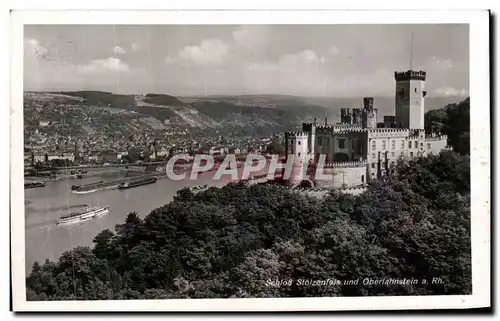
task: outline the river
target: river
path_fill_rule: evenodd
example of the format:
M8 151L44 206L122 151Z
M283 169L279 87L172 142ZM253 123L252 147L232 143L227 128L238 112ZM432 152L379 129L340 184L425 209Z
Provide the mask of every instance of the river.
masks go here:
M25 196L31 203L25 205L25 247L26 273L30 272L34 262L39 261L42 265L46 258L52 261L56 261L63 252L79 245L92 245L92 240L101 230L108 229L114 231L115 225L123 223L127 215L132 212L137 212L140 217L145 217L154 209L169 203L178 190L187 186L207 185L221 187L227 184L232 177L228 175L223 175L221 180L212 180L215 172L199 173L197 180L172 181L168 178L160 179L157 183L124 190L105 190L87 194L73 194L70 187L74 184L80 185L98 181L112 179L109 175L88 177L78 180L72 179L50 182L43 188L25 189ZM100 218L73 225L56 226L56 221L63 215L86 206L106 206L110 208L110 213ZM256 173L256 175L267 172L266 168ZM116 173L114 178L119 178L120 173ZM241 168L238 171L241 176Z

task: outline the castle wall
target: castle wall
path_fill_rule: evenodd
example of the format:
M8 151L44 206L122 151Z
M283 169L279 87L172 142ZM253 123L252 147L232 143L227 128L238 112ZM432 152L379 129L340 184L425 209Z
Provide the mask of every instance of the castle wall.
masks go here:
M315 182L317 187L329 188L356 187L363 184L366 184L367 171L367 167L366 162L346 162L344 166L342 163L336 163L336 167L330 167L326 166L322 171L325 175L333 175L333 180L331 181L316 178Z
M427 149L427 154L438 154L443 150L447 149L447 138L446 134L441 136L430 137L426 137L425 141L426 151Z
M411 131L404 129L376 129L368 132L368 155L367 159L369 164L368 172L371 179L375 179L380 176L386 174L387 169L394 161L394 165L398 158L405 155L406 145L406 141Z

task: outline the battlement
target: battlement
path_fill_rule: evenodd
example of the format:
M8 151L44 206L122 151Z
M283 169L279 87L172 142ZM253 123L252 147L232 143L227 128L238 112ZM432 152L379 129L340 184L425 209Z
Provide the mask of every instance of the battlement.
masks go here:
M316 163L316 166L320 166L324 168L339 168L358 167L362 167L367 165L367 161L366 160L363 160L359 161L354 161L342 162L322 163Z
M332 125L320 125L316 126L316 132L320 133L331 132L333 131L334 126Z
M426 79L426 73L427 72L423 71L407 70L409 71L399 72L395 72L395 80L398 81L416 80L420 80L425 81Z
M359 132L365 132L368 130L365 128L344 128L346 129L335 130L333 133L333 135L346 135L350 133Z
M432 141L447 140L448 138L448 136L446 135L426 135L425 140L426 141Z
M334 131L339 130L346 130L351 129L355 130L358 129L362 129L364 128L360 125L342 124L337 124L333 126L332 127Z
M355 195L358 195L364 193L368 189L367 187L363 185L364 186L354 187L350 187L338 189L336 189L339 193Z
M286 136L291 137L301 138L305 138L309 136L309 133L305 132L286 132Z
M410 129L400 128L376 128L374 129L369 129L369 132L372 133L402 133L410 131L408 130Z

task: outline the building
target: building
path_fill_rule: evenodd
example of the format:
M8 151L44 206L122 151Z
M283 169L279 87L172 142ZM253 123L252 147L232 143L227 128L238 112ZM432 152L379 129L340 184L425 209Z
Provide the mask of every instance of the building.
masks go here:
M425 86L426 72L409 70L404 72L395 72L396 87L395 108L395 116L384 116L384 122L377 123L377 110L374 106L374 99L370 97L363 98L363 109L341 109L341 123L330 126L325 118L325 124L311 123L303 123L302 132L286 133L286 155L293 155L296 160L295 166L316 166L322 162L325 174L333 174L333 181L315 181L314 184L334 187L355 187L384 176L393 171L393 167L398 158L424 156L431 153L438 153L442 150L447 149L447 136L434 133L426 134L424 128L424 99L426 95ZM295 186L299 183L291 177L290 183ZM319 155L324 155L322 160Z
M48 162L58 160L65 160L69 162L74 162L75 158L75 157L74 153L70 152L55 152L53 153L48 153L46 157L46 161Z
M107 163L116 163L118 160L118 152L113 151L111 150L107 150L109 151L105 151L101 152L101 161Z

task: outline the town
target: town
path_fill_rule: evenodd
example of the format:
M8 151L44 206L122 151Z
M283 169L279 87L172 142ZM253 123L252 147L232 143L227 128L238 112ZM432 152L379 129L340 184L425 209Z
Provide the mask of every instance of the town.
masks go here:
M137 165L154 162L164 162L174 155L181 154L206 154L216 156L231 154L239 155L273 153L285 135L279 133L262 137L223 135L217 130L202 130L173 125L167 120L163 123L153 117L138 117L136 112L107 107L91 106L81 104L61 103L60 95L27 93L25 103L25 152L24 156L25 172L27 176L44 174L43 168L64 167L108 166L128 164Z

